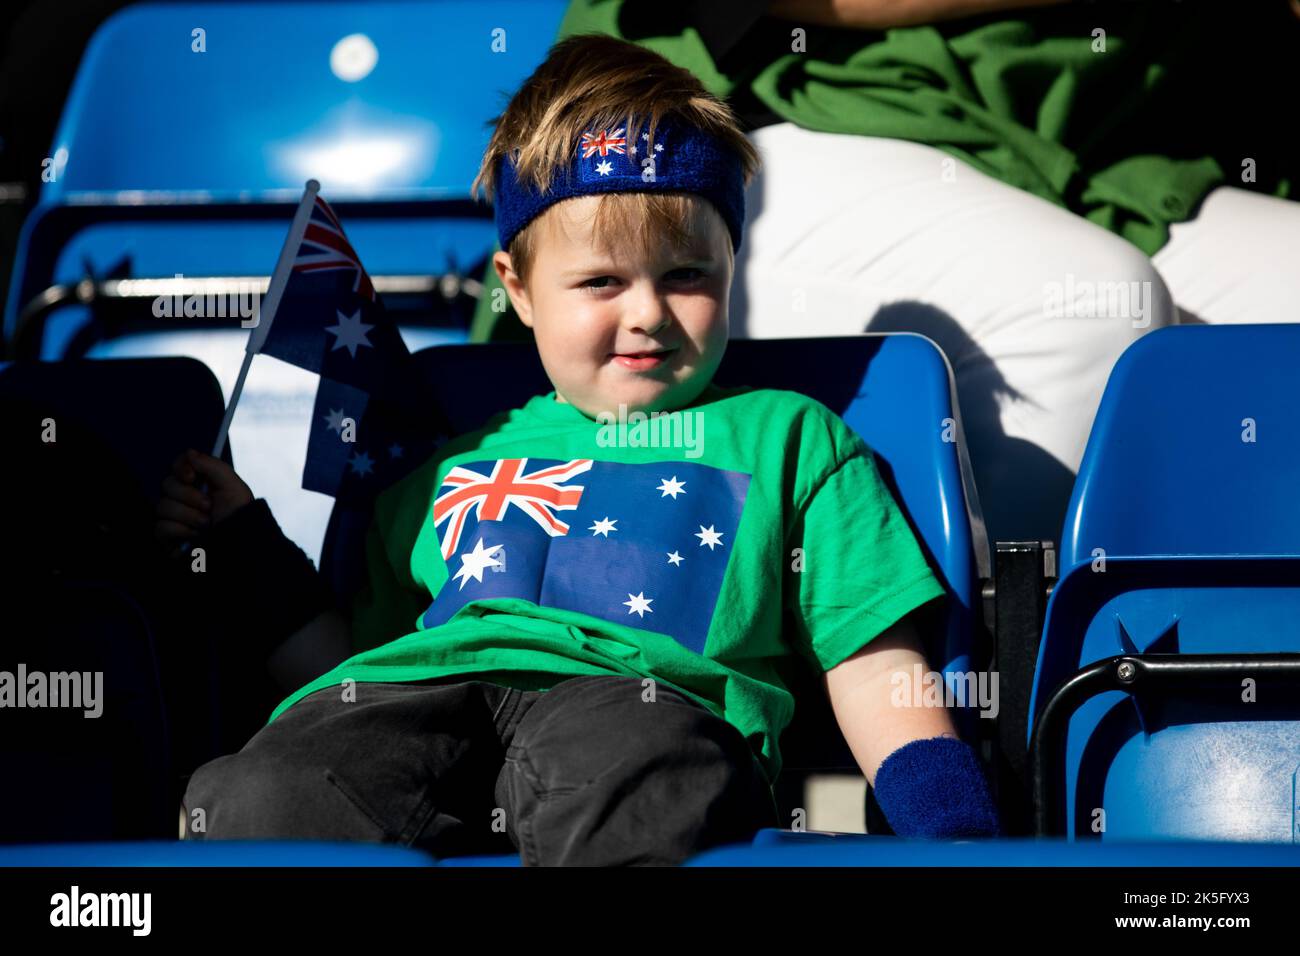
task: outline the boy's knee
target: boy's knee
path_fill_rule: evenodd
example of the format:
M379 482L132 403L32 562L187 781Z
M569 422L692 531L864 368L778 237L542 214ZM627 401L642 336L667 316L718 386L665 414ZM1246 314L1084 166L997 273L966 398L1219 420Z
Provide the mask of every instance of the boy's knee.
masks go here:
M621 764L628 775L637 777L653 791L664 788L658 796L689 792L699 808L715 820L728 819L740 830L775 824L776 813L769 784L747 740L739 729L684 695L661 689L654 702L629 702L609 725L618 727L618 733L610 738L610 765Z
M311 767L284 760L272 760L253 753L241 752L218 758L199 767L191 777L182 801L185 818L186 839L213 839L286 838L305 835L301 829L306 808L313 800L315 794L328 785L322 767Z

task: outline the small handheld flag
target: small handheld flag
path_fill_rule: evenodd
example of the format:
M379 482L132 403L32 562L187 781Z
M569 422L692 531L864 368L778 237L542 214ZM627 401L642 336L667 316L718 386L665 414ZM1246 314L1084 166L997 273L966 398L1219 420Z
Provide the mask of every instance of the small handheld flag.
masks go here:
M263 309L247 343L245 357L214 454L219 454L253 354L267 354L320 375L313 413L302 487L354 501L365 501L420 464L436 444L436 437L445 433L441 416L423 396L409 351L330 205L319 194L319 182L308 181L269 287Z

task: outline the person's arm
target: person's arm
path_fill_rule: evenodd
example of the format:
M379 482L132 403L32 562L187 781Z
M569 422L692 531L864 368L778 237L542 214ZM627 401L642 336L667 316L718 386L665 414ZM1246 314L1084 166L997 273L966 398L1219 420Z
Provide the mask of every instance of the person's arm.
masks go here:
M154 531L158 539L174 549L172 555L178 562L191 560L176 545L187 540L206 551L203 581L211 586L195 590L195 594L217 604L206 612L238 635L229 642L265 655L267 671L278 686L288 694L351 656L350 630L313 563L297 545L284 535L264 499L258 499L228 463L190 448L177 457L163 483Z
M877 636L860 650L825 673L824 684L838 724L856 760L868 781L874 784L878 770L889 755L912 741L957 734L946 707L899 707L892 704L896 673L909 683L915 679L915 666L919 664L922 673L929 672L913 622L913 615L909 614Z
M828 410L821 424L829 430L837 462L804 496L788 542L804 548L799 569L788 577L793 641L818 665L837 723L892 829L898 836L929 838L987 836L998 832L997 815L978 756L956 733L952 719L944 706L930 706L924 693L918 706L913 681L931 681L918 628L946 609L947 593L925 558L922 547L882 475L873 451ZM819 459L817 429L805 428L800 445L811 462Z
M769 0L768 15L781 19L818 25L880 30L895 27L907 27L971 16L1059 4L1068 0Z
M875 637L866 646L825 673L825 683L839 727L875 793L876 801L898 836L926 838L956 838L999 835L1000 823L984 772L973 749L959 737L944 705L917 705L910 683L929 672L911 613Z
M260 576L272 584L265 597L250 604L264 607L280 596L285 601L270 629L278 641L265 659L268 672L284 692L289 694L359 653L413 632L418 616L427 605L427 596L411 582L399 580L391 563L378 522L372 517L365 539L366 576L345 613L334 602L319 572L304 552L283 533L262 498L244 508L243 523L229 519L215 527L215 547L236 564L258 567Z
M301 548L284 534L264 498L251 501L198 536L196 542L206 548L210 585L205 592L222 606L213 610L221 621L239 635L239 642L262 655L268 672L281 691L291 693L351 656L350 628L318 570Z

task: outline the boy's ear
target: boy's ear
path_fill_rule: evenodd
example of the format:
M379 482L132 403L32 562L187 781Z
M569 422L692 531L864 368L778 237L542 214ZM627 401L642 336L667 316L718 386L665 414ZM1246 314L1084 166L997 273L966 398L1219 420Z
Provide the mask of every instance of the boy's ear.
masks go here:
M529 328L533 327L530 301L523 282L513 269L510 255L502 250L493 254L493 264L500 280L507 293L522 324Z

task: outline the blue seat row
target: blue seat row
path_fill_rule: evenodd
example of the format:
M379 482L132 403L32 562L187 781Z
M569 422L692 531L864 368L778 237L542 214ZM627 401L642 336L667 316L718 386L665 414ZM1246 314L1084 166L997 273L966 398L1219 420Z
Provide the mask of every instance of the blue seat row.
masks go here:
M1300 468L1291 364L1300 353L1300 326L1179 327L1150 334L1126 353L1113 374L1087 451L1064 535L1062 573L1048 608L1033 696L1036 797L1043 831L1098 844L1164 838L1291 843L1297 836L1295 785L1300 758L1300 713L1286 688L1296 673L1295 617L1300 521L1290 499ZM970 667L982 638L975 606L988 558L978 534L978 501L970 494L959 442L944 441L942 422L958 419L947 361L928 338L898 333L830 339L736 342L729 351L719 381L804 390L840 413L867 440L952 598L947 626L929 649L933 661L949 671ZM525 346L441 346L416 355L457 430L475 428L494 412L546 386L535 355ZM335 582L347 579L362 517L337 511L322 568ZM826 838L813 832L763 831L750 849L768 856ZM508 384L486 404L466 400L465 383L487 377ZM787 768L825 766L825 748L802 752L792 739ZM174 359L130 362L133 387L149 388L142 364L175 375ZM814 728L810 743L824 745L834 726ZM1127 686L1116 674L1121 664L1131 664ZM0 372L0 395L6 380L18 366ZM515 858L491 858L474 862L517 863ZM834 846L857 845L845 835Z
M1031 704L1041 739L1038 806L1044 828L1085 838L1195 838L1300 842L1300 579L1300 323L1170 327L1143 336L1122 355L1112 372L1081 465L1061 538L1060 577L1049 602ZM1071 688L1066 707L1048 708L1057 687L1088 667L1096 672ZM1208 655L1234 657L1212 667Z
M117 280L265 276L276 257L292 207L309 177L321 181L324 196L339 206L356 249L379 285L399 289L427 276L478 277L495 238L490 211L470 202L469 190L490 131L486 122L504 106L503 93L516 87L544 57L565 5L561 0L437 0L419 3L190 3L128 6L108 19L95 34L84 55L57 130L39 200L23 224L4 313L5 340L21 339L46 358L58 358L88 317L83 279L110 305L136 289ZM32 326L47 312L55 312L46 336Z

